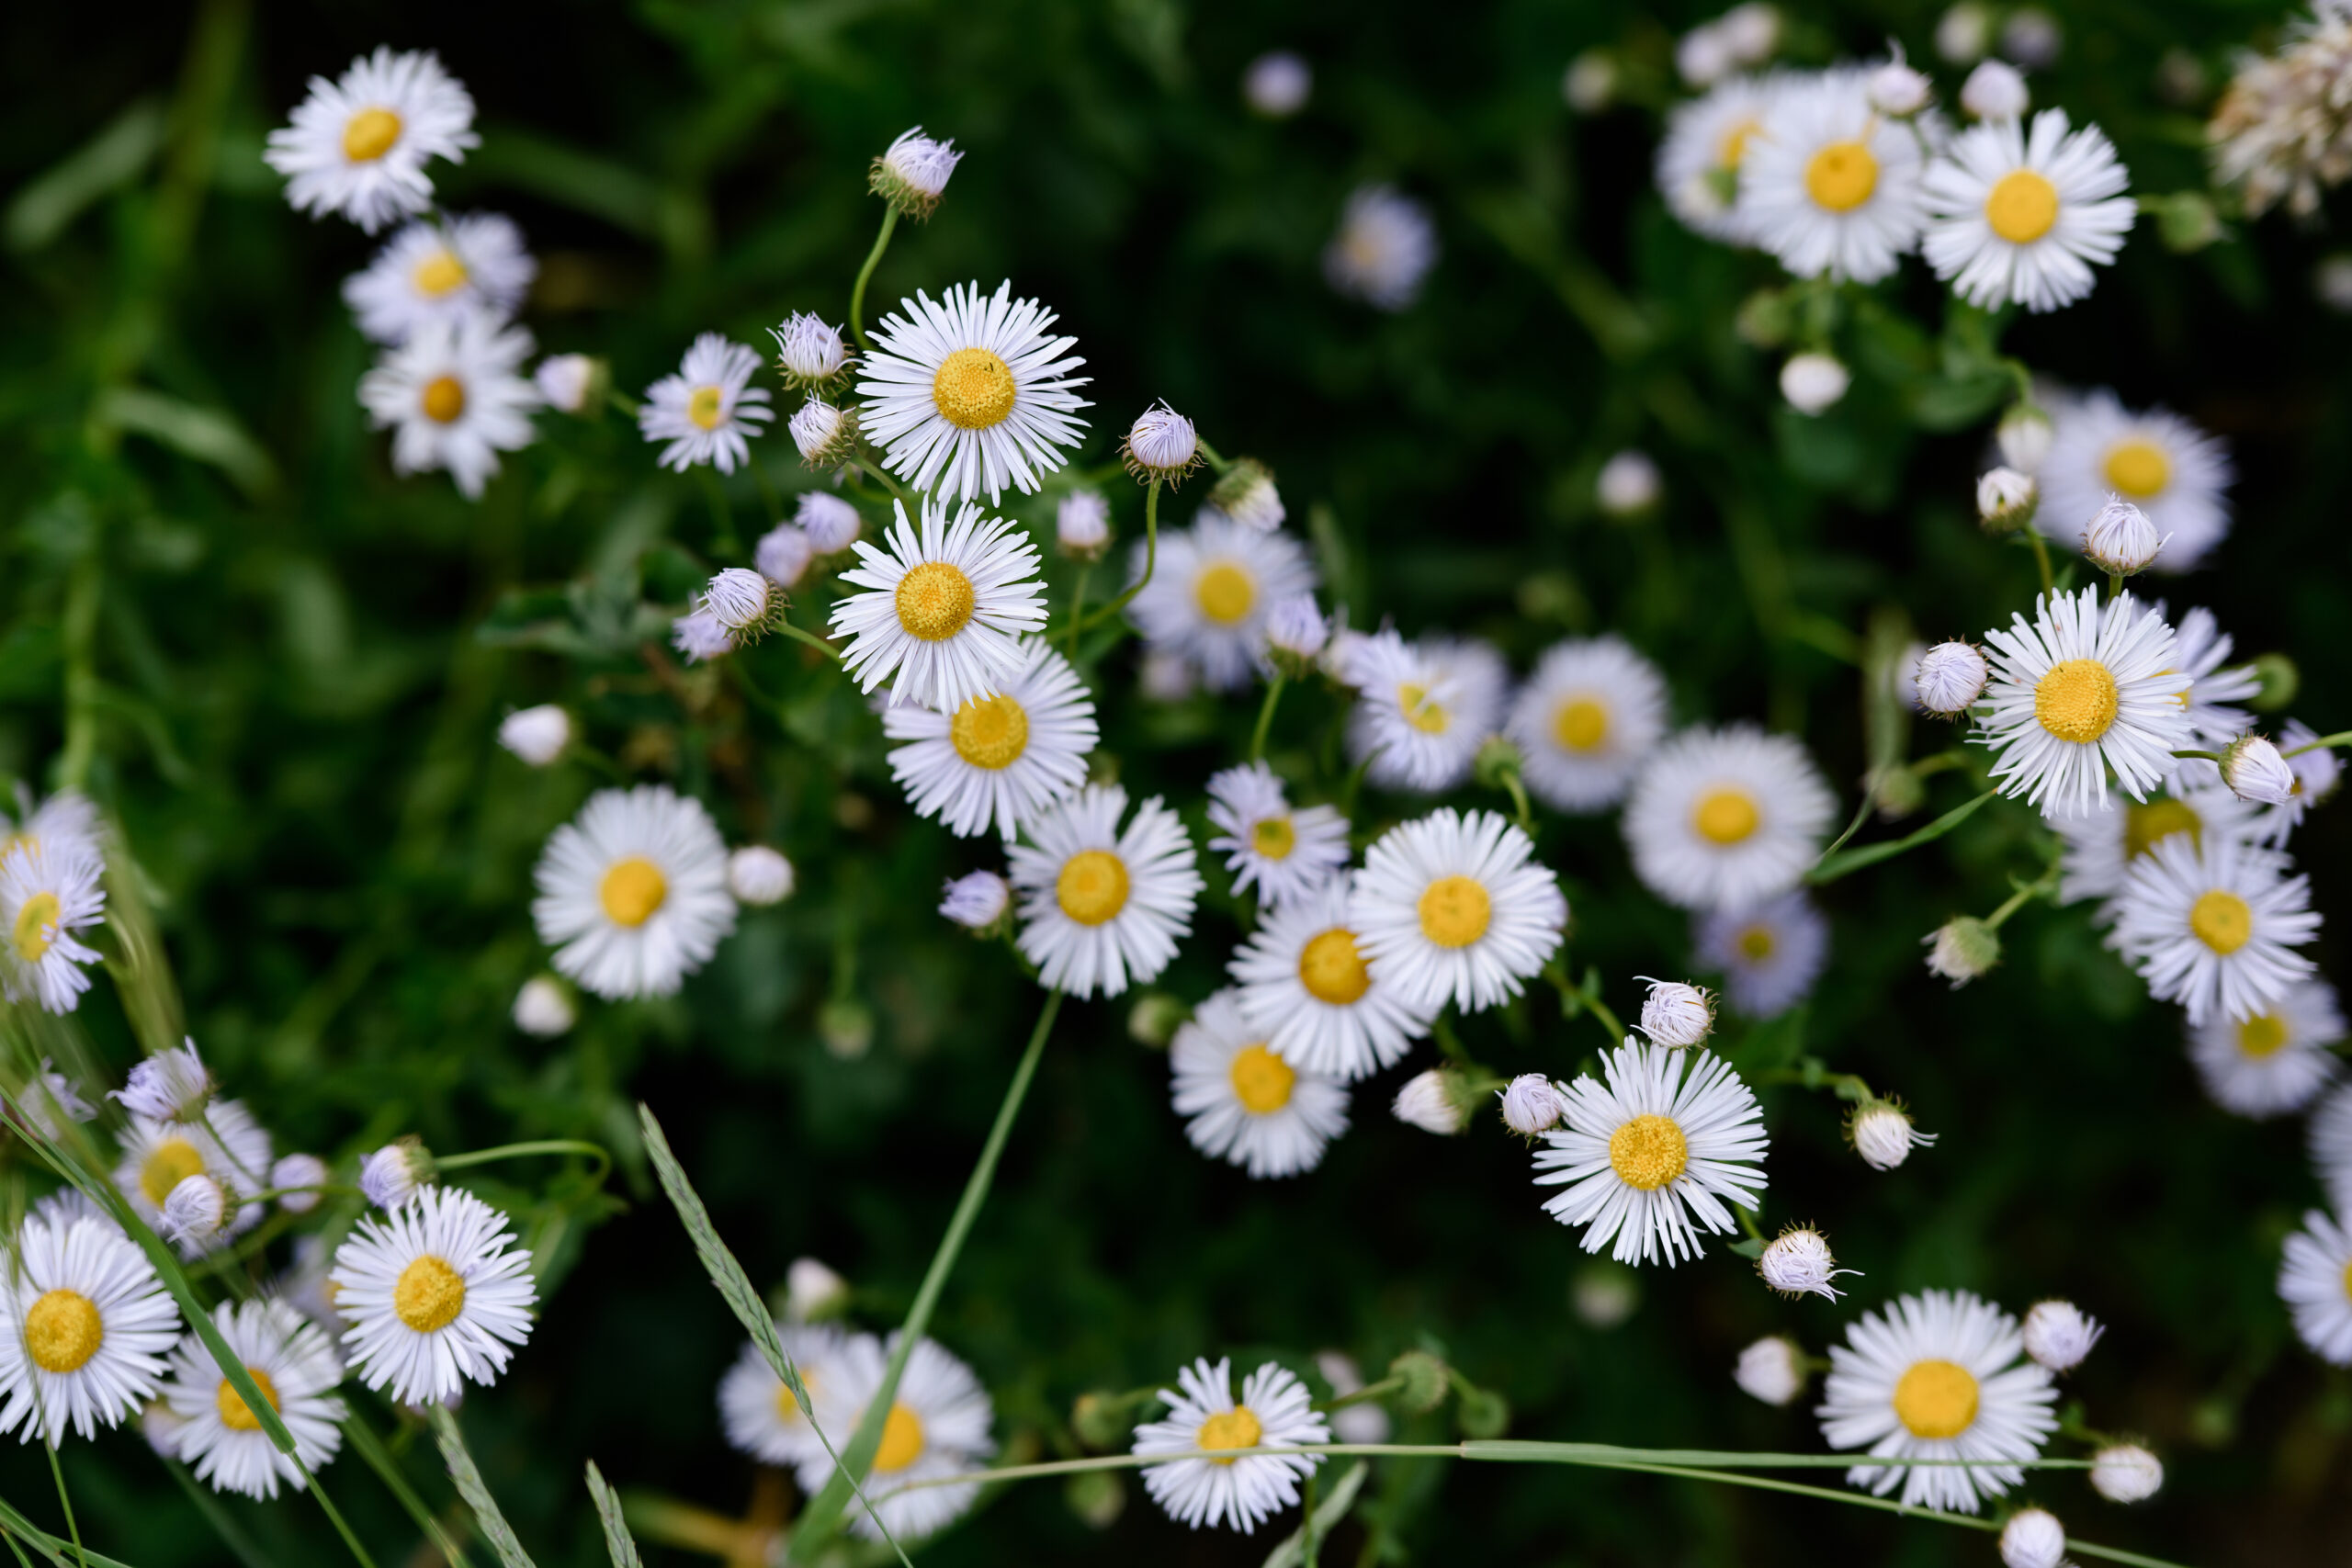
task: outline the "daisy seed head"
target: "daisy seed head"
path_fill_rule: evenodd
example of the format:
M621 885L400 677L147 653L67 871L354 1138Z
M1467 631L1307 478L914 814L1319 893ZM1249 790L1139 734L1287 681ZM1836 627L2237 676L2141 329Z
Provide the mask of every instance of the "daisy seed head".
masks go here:
M856 409L843 410L811 395L788 423L788 429L806 465L813 469L825 470L840 468L852 457L858 442L858 416Z
M2006 534L2023 527L2031 522L2037 511L2040 498L2038 482L2029 474L2008 466L1997 466L1979 477L1975 498L1980 522L1988 533Z
M2105 1331L2104 1326L2071 1303L2056 1298L2037 1303L2026 1314L2022 1326L2023 1344L2028 1357L2054 1372L2065 1372L2083 1362Z
M1829 1281L1841 1275L1859 1274L1858 1270L1838 1269L1826 1238L1811 1225L1791 1224L1762 1250L1758 1258L1758 1272L1770 1290L1791 1300L1805 1294L1817 1294L1835 1301L1842 1294Z
M1734 1371L1735 1382L1742 1391L1766 1404L1782 1407L1793 1402L1804 1393L1809 1375L1801 1348L1791 1338L1776 1336L1758 1339L1742 1350Z
M1891 1170L1904 1163L1914 1146L1931 1145L1936 1135L1917 1133L1908 1113L1896 1102L1872 1100L1860 1106L1849 1118L1846 1136L1867 1164L1878 1171Z
M839 328L828 323L812 312L798 312L770 332L778 345L778 367L787 386L797 390L812 390L831 384L845 372L854 357Z
M1194 424L1161 401L1147 409L1133 423L1121 449L1121 457L1130 474L1140 482L1160 481L1175 487L1202 462Z
M567 1032L576 1021L576 1009L568 992L553 976L543 975L527 979L518 991L511 1013L517 1029L535 1037L552 1038Z
M571 740L571 722L564 708L555 705L541 705L511 712L500 724L497 738L500 745L531 767L547 767L559 759Z
M2062 1568L2066 1537L2059 1520L2048 1511L2036 1507L2027 1507L2011 1516L2001 1530L1998 1548L2004 1568Z
M1287 513L1270 468L1257 458L1237 457L1211 489L1209 503L1238 523L1262 533L1272 532L1286 519Z
M1088 563L1099 561L1107 551L1111 539L1108 502L1099 491L1076 491L1063 497L1057 507L1057 539L1059 549L1068 558Z
M330 1173L325 1162L314 1155L297 1153L279 1157L270 1171L269 1186L279 1192L277 1205L287 1213L300 1214L311 1213L322 1201Z
M1982 649L1964 640L1950 640L1927 649L1918 658L1913 684L1916 705L1922 712L1946 717L1961 717L1978 701L1990 679L1990 666Z
M874 160L868 186L903 216L920 220L926 220L935 209L951 175L964 154L955 150L952 139L942 141L929 138L919 125L896 137L886 151Z
M1543 1074L1522 1074L1513 1078L1507 1088L1498 1092L1502 1119L1512 1132L1531 1138L1554 1127L1568 1113L1568 1100L1554 1082Z
M786 856L766 845L748 845L734 850L729 857L728 880L730 892L740 903L755 908L779 904L791 896L797 884L794 867Z
M1977 64L1963 83L1960 95L1961 107L1973 118L1989 121L2019 119L2030 105L2030 94L2023 76L2015 67L1997 60L1985 60Z
M2165 1473L2161 1461L2147 1448L2131 1442L2105 1447L2095 1452L2091 1472L2092 1486L2106 1500L2125 1504L2140 1502L2155 1495L2162 1488Z
M2269 806L2286 806L2299 788L2298 776L2273 742L2259 735L2250 733L2240 736L2226 748L2222 767L2222 778L2233 795L2249 803Z
M1987 921L1973 916L1956 916L1922 941L1930 950L1925 964L1931 973L1949 981L1954 989L1989 972L1998 962L2003 949L1996 931Z
M2156 558L2165 542L2144 512L2131 502L2110 497L2085 528L2081 541L2082 553L2094 564L2109 573L2130 575L2146 569Z
M980 870L946 881L938 911L949 919L974 931L989 935L998 930L1011 908L1012 891L1004 878L992 871Z
M1792 356L1783 365L1779 384L1783 397L1796 411L1807 415L1817 415L1843 399L1850 385L1851 374L1842 363L1826 353L1806 352Z
M1690 1047L1703 1043L1712 1033L1715 1019L1716 997L1709 990L1688 983L1639 976L1649 987L1643 1003L1638 1027L1655 1043L1675 1049Z
M1438 1135L1455 1135L1463 1131L1468 1120L1455 1095L1453 1077L1444 1068L1430 1068L1407 1079L1392 1100L1392 1114L1399 1122Z

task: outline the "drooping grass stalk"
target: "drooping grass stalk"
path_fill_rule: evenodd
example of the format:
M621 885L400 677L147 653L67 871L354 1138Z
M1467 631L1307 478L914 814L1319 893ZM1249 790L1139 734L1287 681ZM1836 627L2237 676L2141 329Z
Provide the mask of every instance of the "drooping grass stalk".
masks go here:
M466 1445L453 1413L444 1404L431 1405L428 1416L439 1449L458 1494L475 1516L477 1526L504 1568L536 1568L491 1495Z

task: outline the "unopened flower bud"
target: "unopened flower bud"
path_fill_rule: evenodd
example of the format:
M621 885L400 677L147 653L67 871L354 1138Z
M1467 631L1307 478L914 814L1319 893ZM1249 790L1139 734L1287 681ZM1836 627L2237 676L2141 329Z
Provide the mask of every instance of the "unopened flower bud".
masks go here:
M1210 503L1234 521L1261 533L1271 533L1285 521L1287 513L1271 470L1256 458L1238 457L1211 490Z
M1202 461L1193 423L1174 412L1163 401L1147 409L1133 423L1121 449L1121 457L1129 473L1139 481L1163 481L1174 487Z
M1597 1331L1612 1330L1628 1321L1639 1306L1641 1296L1639 1276L1635 1270L1612 1262L1596 1259L1580 1267L1571 1283L1569 1296L1571 1307L1579 1321Z
M1777 7L1764 0L1746 0L1719 17L1715 24L1736 65L1755 66L1768 61L1779 47L1783 27L1781 16Z
M840 1274L815 1258L804 1257L797 1258L787 1267L786 1315L792 1321L802 1323L813 1322L839 1314L847 1305L851 1288Z
M1948 62L1955 65L1967 64L1981 58L1991 46L1993 20L1989 8L1978 0L1961 0L1939 17L1934 35L1937 52Z
M845 411L811 396L792 418L787 427L805 463L813 469L837 468L849 459L856 446L858 423L855 410Z
M1285 654L1303 663L1316 660L1324 649L1329 637L1328 625L1311 593L1300 593L1277 600L1268 612L1266 634L1269 644L1277 653Z
M2300 671L2290 657L2281 653L2271 652L2257 656L2251 664L2258 683L2257 691L2249 701L2251 706L2261 712L2278 712L2291 705L2300 690Z
M2055 1373L2068 1371L2085 1359L2104 1332L2104 1326L2069 1302L2052 1298L2036 1303L2027 1313L2022 1326L2023 1348L2030 1358Z
M234 1213L235 1194L216 1178L198 1172L184 1178L172 1188L162 1209L158 1231L190 1253L206 1249L220 1235Z
M1656 1044L1677 1048L1698 1045L1711 1035L1715 1017L1715 997L1708 990L1690 984L1641 977L1649 985L1639 1019L1639 1028Z
M567 1032L576 1021L576 1010L567 991L553 976L541 975L527 980L518 992L512 1011L513 1021L522 1032L548 1039Z
M1678 41L1675 53L1677 69L1686 85L1695 89L1706 89L1736 69L1736 62L1730 42L1718 24L1710 22L1692 28Z
M2085 557L2107 572L2129 575L2145 569L2156 558L2169 536L2159 536L2153 523L2138 506L2111 497L2084 529L2081 548Z
M927 137L919 125L899 135L874 163L869 176L869 187L904 216L922 220L931 215L963 154L955 151L952 139L943 141Z
M821 490L804 492L796 506L794 520L807 536L811 549L819 556L832 555L847 549L862 534L863 519L856 507L838 495Z
M1561 1089L1548 1077L1541 1074L1522 1074L1514 1078L1506 1089L1498 1092L1503 1121L1512 1132L1531 1138L1553 1128L1568 1113L1568 1100Z
M584 414L600 400L608 383L608 372L605 362L582 354L550 355L540 362L533 373L534 384L548 406L561 412L576 415Z
M500 724L497 739L501 746L532 767L546 767L559 759L571 739L571 724L566 710L555 705L542 705L511 712Z
M1951 982L1954 989L1989 972L2000 960L2002 946L1996 931L1987 921L1973 916L1955 916L1922 941L1930 950L1925 964L1931 973Z
M1615 58L1606 51L1589 48L1575 57L1563 74L1561 88L1564 101L1575 112L1584 115L1597 115L1609 107L1616 97L1620 73Z
M1309 98L1312 87L1312 68L1302 56L1288 51L1273 51L1259 56L1246 67L1242 84L1244 99L1254 111L1270 118L1286 118L1301 111Z
M1520 775L1524 761L1518 746L1507 737L1498 734L1488 736L1480 745L1474 758L1474 776L1481 785L1491 789L1507 787L1507 781Z
M828 1054L839 1061L861 1060L871 1048L876 1023L872 1009L854 997L828 1001L820 1008L817 1019L820 1040Z
M1453 1135L1462 1132L1466 1119L1453 1091L1448 1073L1442 1068L1429 1068L1404 1082L1392 1101L1392 1113L1397 1121L1440 1135Z
M736 849L729 857L727 872L729 890L740 903L754 907L773 906L790 897L797 884L793 864L782 853L768 846L752 845Z
M169 1048L143 1059L130 1070L124 1089L108 1092L130 1114L168 1122L192 1122L200 1117L212 1097L216 1088L190 1037L181 1048Z
M2136 1444L2118 1444L2100 1449L2094 1456L2090 1480L2095 1490L2109 1501L2127 1504L2143 1501L2162 1489L2165 1469L2157 1457L2146 1448Z
M1458 1391L1455 1413L1456 1424L1464 1437L1475 1439L1491 1439L1503 1436L1509 1428L1510 1412L1507 1398L1500 1392L1464 1383Z
M1061 553L1074 559L1090 562L1101 559L1110 542L1108 501L1095 491L1080 491L1062 497L1057 511L1057 536Z
M1447 1364L1427 1350L1410 1349L1400 1354L1389 1364L1388 1374L1401 1382L1396 1397L1400 1407L1411 1414L1424 1414L1436 1408L1445 1398L1449 1382Z
M2030 95L2024 78L2015 67L1998 60L1985 60L1977 64L1963 83L1959 100L1965 113L1975 118L1988 120L2017 119L2024 114L2030 104Z
M2064 1530L2056 1517L2039 1507L2027 1507L2013 1515L2002 1528L1998 1547L2004 1568L2059 1568L2064 1560L2065 1539Z
M1784 365L1780 378L1781 391L1789 403L1802 413L1815 416L1842 400L1850 387L1851 376L1845 365L1826 353L1807 352L1792 356Z
M2026 70L2042 70L2054 63L2061 51L2063 37L2058 22L2049 12L2036 6L2023 6L2012 12L2006 20L2001 30L2001 51Z
M1182 1001L1168 993L1154 991L1142 995L1129 1010L1128 1028L1130 1038L1150 1049L1164 1049L1169 1045L1177 1031L1190 1016L1190 1011Z
M1657 464L1646 453L1630 449L1617 452L1603 464L1596 480L1596 498L1602 511L1614 517L1628 518L1640 515L1657 505L1662 491L1662 479Z
M2049 455L2054 437L2054 424L2046 412L2032 404L2019 403L2012 405L2004 414L1996 429L1996 442L2007 466L2027 475L2037 475Z
M771 618L782 606L770 581L757 570L742 568L725 568L711 577L701 598L701 605L730 630L752 639L766 629Z
M327 1165L316 1156L297 1152L279 1158L270 1170L269 1186L278 1191L277 1205L288 1213L300 1214L309 1213L317 1207L323 1195L322 1190L330 1179Z
M673 620L672 626L672 646L688 663L697 663L722 656L733 650L735 644L734 636L708 608L699 608Z
M2030 474L2007 466L1998 466L1981 475L1976 487L1976 503L1981 524L1989 532L1996 534L2013 532L2030 523L2039 506L2039 482Z
M976 931L989 931L995 928L1007 913L1011 904L1011 890L1003 876L983 869L946 882L938 912L952 921Z
M1866 89L1871 106L1880 114L1897 118L1906 118L1923 110L1932 99L1932 84L1928 76L1905 63L1898 46L1892 60L1874 70L1867 79Z
M2256 734L2239 735L2225 750L2222 765L2222 777L2233 793L2243 800L2260 805L2285 805L2292 798L2297 782L2296 775L2273 742Z
M1385 1443L1392 1434L1388 1413L1377 1400L1345 1405L1329 1413L1335 1439L1344 1443L1367 1444ZM1354 1359L1337 1349L1324 1349L1315 1355L1316 1367L1330 1385L1336 1397L1343 1398L1362 1391L1365 1382Z
M368 1201L388 1211L398 1210L414 1197L416 1190L435 1179L432 1162L421 1141L411 1135L387 1145L363 1158L358 1183Z
M1956 640L1940 643L1925 650L1919 657L1913 682L1913 694L1917 705L1922 712L1945 716L1961 716L1978 700L1990 679L1989 664L1983 651L1967 641Z
M1069 1426L1083 1446L1100 1451L1125 1446L1134 1428L1133 1404L1113 1391L1098 1390L1082 1393L1072 1404Z
M1801 1348L1790 1338L1776 1336L1758 1340L1741 1351L1734 1373L1736 1382L1744 1392L1770 1405L1788 1405L1803 1393L1808 1378Z
M794 588L807 572L816 552L806 530L794 522L781 523L761 536L754 546L753 558L755 570L783 589Z
M799 312L790 317L780 326L770 330L779 347L779 367L787 385L795 389L812 389L831 382L844 371L852 355L839 328L829 324L814 313Z
M1770 1289L1789 1298L1815 1293L1834 1302L1842 1294L1829 1282L1837 1277L1860 1271L1838 1269L1824 1235L1811 1226L1791 1225L1764 1248L1757 1260L1759 1274Z
M1858 1108L1849 1120L1847 1134L1860 1155L1874 1170L1891 1170L1903 1164L1914 1146L1932 1145L1936 1135L1917 1133L1908 1113L1894 1101L1872 1100Z

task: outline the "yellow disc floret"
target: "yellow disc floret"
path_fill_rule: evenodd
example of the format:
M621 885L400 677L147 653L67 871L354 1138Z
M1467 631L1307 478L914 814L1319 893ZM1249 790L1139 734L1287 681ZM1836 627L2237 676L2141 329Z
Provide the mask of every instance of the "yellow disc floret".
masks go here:
M926 1438L922 1419L904 1404L894 1402L886 1418L882 1437L873 1462L876 1471L889 1472L904 1470L922 1457L926 1446Z
M917 639L932 642L944 641L961 631L973 615L977 600L971 581L962 570L946 562L924 561L910 568L902 578L895 592L895 609L902 628Z
M1291 819L1287 815L1261 818L1251 826L1251 842L1254 852L1262 858L1276 861L1286 859L1295 847L1296 834Z
M1289 1102L1296 1077L1295 1070L1261 1043L1249 1045L1233 1056L1229 1069L1230 1080L1238 1100L1252 1115L1264 1115L1281 1110Z
M1228 559L1219 559L1207 566L1194 578L1194 592L1197 604L1204 617L1219 626L1233 626L1241 622L1250 613L1257 598L1254 580L1239 564Z
M2017 169L2003 176L1991 189L1983 207L1987 224L1999 238L2016 244L2027 244L2045 235L2057 220L2059 202L2055 187L2046 176L2030 169Z
M1751 964L1761 964L1772 957L1777 946L1776 933L1769 925L1758 924L1748 927L1739 932L1735 944L1742 956Z
M1928 1439L1950 1439L1966 1432L1975 1420L1980 1397L1976 1377L1954 1362L1939 1359L1925 1359L1912 1365L1898 1381L1892 1402L1899 1420L1914 1437Z
M1709 791L1694 807L1691 818L1694 830L1710 842L1726 847L1742 842L1751 836L1760 825L1760 813L1754 796L1744 789L1725 786Z
M1450 724L1450 714L1443 705L1430 699L1427 687L1418 682L1405 682L1397 687L1398 705L1403 717L1416 729L1428 734L1438 735L1445 733Z
M155 1145L142 1163L140 1181L142 1193L159 1209L180 1181L205 1171L205 1159L190 1141L178 1137L167 1137Z
M395 1284L393 1303L396 1315L409 1327L420 1333L435 1333L453 1323L463 1310L467 1293L465 1280L445 1259L426 1253L411 1261L401 1271Z
M2285 1020L2275 1014L2258 1014L2236 1023L2236 1045L2243 1055L2256 1060L2267 1058L2281 1049L2289 1041L2289 1032Z
M1667 1116L1645 1113L1629 1120L1612 1133L1609 1146L1611 1165L1621 1181L1641 1190L1654 1190L1668 1185L1686 1170L1689 1154L1687 1139L1678 1123Z
M1601 747L1608 738L1609 711L1601 703L1589 696L1578 696L1561 704L1555 712L1554 736L1562 749L1575 752L1588 752Z
M2194 844L2201 841L2201 823L2194 807L2179 800L2159 799L2143 803L2132 803L2125 805L2125 846L2127 860L2137 860L2158 841L2177 832L2188 832Z
M1238 1407L1211 1416L1198 1429L1195 1439L1197 1448L1213 1454L1218 1451L1254 1448L1260 1445L1263 1428L1255 1415L1246 1405ZM1227 1458L1211 1460L1216 1463L1229 1465L1235 1461Z
M454 376L443 375L424 386L420 398L420 407L426 417L444 424L454 423L463 415L468 400L464 385Z
M1000 694L967 700L956 712L951 723L950 740L959 756L975 767L994 771L1007 768L1024 753L1029 735L1028 719L1021 705L1009 696Z
M2034 702L2036 718L2047 732L2063 740L2084 745L2098 740L2113 724L2118 714L2119 692L2113 676L2104 664L2093 658L2068 660L2056 664L2036 683Z
M1873 194L1879 175L1879 162L1867 145L1857 140L1826 144L1813 155L1806 167L1805 181L1808 192L1816 205L1834 212L1847 212L1864 204Z
M398 141L403 129L401 118L395 111L379 107L360 109L347 121L343 137L343 150L347 159L356 163L372 162L383 157Z
M24 1314L23 1334L27 1354L40 1370L58 1374L73 1372L84 1366L99 1350L104 1339L104 1324L94 1303L85 1296L73 1290L58 1289L43 1293Z
M2242 949L2252 937L2252 911L2246 901L2235 893L2215 888L2201 895L2191 907L2189 924L2194 934L2216 954L2226 956Z
M997 425L1009 415L1016 400L1016 387L1008 365L998 355L985 348L965 347L946 355L934 377L933 403L942 417L960 429L978 430Z
M663 873L649 859L632 856L614 863L602 880L599 898L605 915L616 924L632 929L642 926L666 902L667 886Z
M55 894L40 890L27 898L20 907L14 924L11 940L18 959L27 964L37 963L47 954L57 937L62 918L62 903Z
M1343 928L1334 928L1317 934L1303 946L1299 964L1299 976L1304 987L1317 999L1333 1006L1349 1006L1362 998L1371 986L1369 972L1351 931Z
M1130 879L1124 863L1114 852L1088 849L1069 858L1057 879L1057 897L1059 907L1069 919L1086 926L1100 926L1115 917L1126 904L1130 890Z
M1491 919L1491 899L1487 890L1478 881L1460 874L1437 878L1428 886L1418 902L1419 929L1430 942L1445 949L1460 949L1476 942L1486 933Z
M714 430L721 421L723 396L721 389L716 386L701 386L692 389L687 401L686 412L689 421L703 431Z
M257 1431L263 1425L247 1402L227 1379L220 1381L216 1394L216 1408L223 1425L234 1431ZM272 1410L282 1413L282 1407L269 1374L261 1369L248 1365L245 1370Z
M417 291L430 298L440 298L460 288L467 282L469 275L465 265L454 252L445 246L434 252L413 268L411 278Z
M2109 485L2132 501L2146 501L2158 495L2168 487L2172 462L2165 450L2154 442L2135 435L2110 446L2102 467Z

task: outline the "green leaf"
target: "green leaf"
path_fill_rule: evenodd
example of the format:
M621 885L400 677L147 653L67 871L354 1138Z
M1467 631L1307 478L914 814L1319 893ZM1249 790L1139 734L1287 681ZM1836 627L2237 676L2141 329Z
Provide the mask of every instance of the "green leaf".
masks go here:
M229 414L146 389L118 386L101 394L91 413L94 423L127 433L145 435L192 458L217 467L251 497L266 496L278 486L278 469L266 450Z
M1312 1513L1297 1531L1276 1547L1264 1561L1261 1568L1299 1568L1306 1561L1309 1545L1318 1545L1350 1511L1369 1472L1369 1463L1360 1459L1335 1482L1328 1495L1317 1502Z

